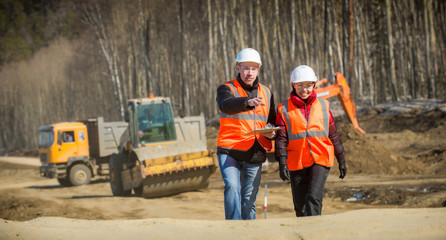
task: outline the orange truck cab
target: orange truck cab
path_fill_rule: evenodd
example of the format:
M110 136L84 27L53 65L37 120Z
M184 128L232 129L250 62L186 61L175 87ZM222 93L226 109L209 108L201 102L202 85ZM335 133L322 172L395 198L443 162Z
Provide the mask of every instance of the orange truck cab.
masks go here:
M88 184L94 175L108 175L108 162L110 154L118 152L118 148L119 138L127 126L126 122L114 122L104 123L103 118L99 117L77 122L64 122L41 126L39 129L39 152L41 164L40 173L42 177L52 178L56 178L62 186L80 185Z

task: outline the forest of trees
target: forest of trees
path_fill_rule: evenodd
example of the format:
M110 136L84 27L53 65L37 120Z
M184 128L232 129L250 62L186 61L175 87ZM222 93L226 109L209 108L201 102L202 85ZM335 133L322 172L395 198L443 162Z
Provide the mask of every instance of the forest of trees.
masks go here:
M304 63L314 68L319 78L324 78L336 72L342 72L347 78L357 105L369 105L414 99L443 98L446 90L446 1L434 0L370 0L366 1L340 0L179 0L172 1L142 0L2 0L0 5L0 151L37 148L37 130L40 125L63 121L70 121L103 115L107 121L123 119L127 99L154 95L171 97L176 104L187 115L205 114L208 119L217 116L218 110L215 99L217 86L235 77L234 59L238 51L249 46L260 51L263 63L260 73L261 82L270 87L277 103L286 99L290 93L289 77L293 68Z

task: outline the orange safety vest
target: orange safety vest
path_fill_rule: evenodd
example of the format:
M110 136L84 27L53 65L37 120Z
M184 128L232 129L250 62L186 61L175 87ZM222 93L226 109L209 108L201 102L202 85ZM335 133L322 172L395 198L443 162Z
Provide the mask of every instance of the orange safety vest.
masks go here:
M256 139L257 139L264 149L268 151L272 149L272 142L260 134L244 134L266 126L270 109L271 91L265 86L259 83L257 96L267 100L267 104L264 106L260 105L251 110L240 112L233 114L227 114L220 112L220 129L218 135L218 139L217 146L224 148L247 151L252 147ZM225 83L231 90L235 98L236 97L248 97L248 96L243 88L236 79L230 81Z
M285 123L289 142L287 148L288 155L287 162L289 170L295 171L311 166L315 163L323 166L332 167L334 163L334 147L329 137L329 112L328 103L325 99L317 98L311 106L310 113L307 121L299 108L292 103L290 99L280 104L278 108L278 111Z

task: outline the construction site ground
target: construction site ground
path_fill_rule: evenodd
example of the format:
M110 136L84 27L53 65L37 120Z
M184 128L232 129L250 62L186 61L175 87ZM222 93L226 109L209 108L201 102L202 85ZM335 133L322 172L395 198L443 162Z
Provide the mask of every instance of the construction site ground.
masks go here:
M346 118L340 114L335 118L345 150L348 170L346 178L342 180L338 178L337 163L331 171L326 185L323 206L323 215L337 214L360 209L388 209L441 208L446 206L446 101L414 101L406 104L383 105L359 111L358 118L360 125L367 133L362 134L355 130ZM206 189L153 199L146 199L134 196L126 197L114 197L111 192L107 177L95 178L90 185L71 187L61 187L55 179L40 178L38 167L40 163L37 157L2 156L0 160L0 218L5 220L24 221L46 216L52 216L78 219L101 220L121 220L159 218L205 220L224 220L223 190L224 186L219 170L212 176L209 187ZM257 219L264 219L265 185L267 185L267 218L271 219L295 217L289 184L279 178L277 161L269 161L263 170L261 186L257 201ZM215 150L218 129L210 124L207 128L208 147Z

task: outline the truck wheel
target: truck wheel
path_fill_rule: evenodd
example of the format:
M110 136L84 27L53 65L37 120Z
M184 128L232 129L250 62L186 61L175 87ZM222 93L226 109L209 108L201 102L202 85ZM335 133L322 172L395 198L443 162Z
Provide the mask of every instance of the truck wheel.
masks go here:
M70 181L67 177L63 178L59 178L57 179L61 186L67 187L72 186L71 182Z
M110 157L109 166L109 176L111 189L114 196L126 196L131 195L131 189L126 191L123 189L121 171L122 173L122 165L123 161L119 161L123 158L121 154L119 155L114 154Z
M90 169L86 166L82 164L78 164L74 166L73 166L70 171L69 178L72 185L77 186L81 185L85 185L89 183L91 179L91 173Z

